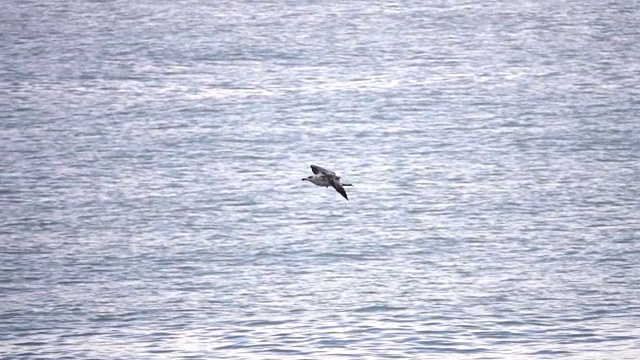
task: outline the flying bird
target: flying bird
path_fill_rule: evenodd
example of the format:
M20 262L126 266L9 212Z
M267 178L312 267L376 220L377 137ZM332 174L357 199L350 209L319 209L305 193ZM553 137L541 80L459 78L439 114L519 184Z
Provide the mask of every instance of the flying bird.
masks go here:
M304 181L308 181L318 186L322 186L326 187L331 186L346 199L348 200L347 194L343 186L354 186L351 184L342 184L339 177L334 172L315 165L310 165L311 168L314 174L302 179Z

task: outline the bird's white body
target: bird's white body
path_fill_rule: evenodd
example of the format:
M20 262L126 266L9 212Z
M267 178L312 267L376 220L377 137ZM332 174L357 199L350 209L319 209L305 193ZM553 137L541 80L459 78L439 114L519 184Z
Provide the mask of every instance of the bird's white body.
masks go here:
M319 174L321 175L317 175L309 176L308 178L302 179L309 181L314 184L320 186L329 187L327 186L332 186L327 179L325 175ZM345 183L340 185L344 186L353 186L352 184L348 184Z

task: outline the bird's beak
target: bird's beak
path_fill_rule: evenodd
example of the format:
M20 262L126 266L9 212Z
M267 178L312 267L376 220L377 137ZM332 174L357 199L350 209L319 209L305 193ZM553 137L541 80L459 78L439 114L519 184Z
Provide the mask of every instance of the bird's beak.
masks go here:
M308 179L304 178L301 180L304 181Z

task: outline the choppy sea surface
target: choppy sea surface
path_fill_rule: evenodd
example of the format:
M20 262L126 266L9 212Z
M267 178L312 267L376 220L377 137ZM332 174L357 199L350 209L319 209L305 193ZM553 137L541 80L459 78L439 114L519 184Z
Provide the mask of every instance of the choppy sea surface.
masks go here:
M0 356L5 359L636 359L640 358L640 9L636 1L568 1L534 2L487 1L383 2L356 1L102 1L12 1L2 5L0 47ZM332 189L300 181L310 174L310 163L332 169L350 183L348 202Z

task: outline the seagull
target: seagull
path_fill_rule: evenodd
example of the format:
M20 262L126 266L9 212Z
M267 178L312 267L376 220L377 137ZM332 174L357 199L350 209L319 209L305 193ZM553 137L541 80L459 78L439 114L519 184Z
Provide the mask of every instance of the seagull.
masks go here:
M347 194L343 187L344 186L354 186L351 184L342 184L340 181L340 177L336 175L334 171L327 170L319 166L311 165L310 167L315 175L312 175L302 179L302 181L308 181L316 185L326 187L331 186L346 199L348 200Z

